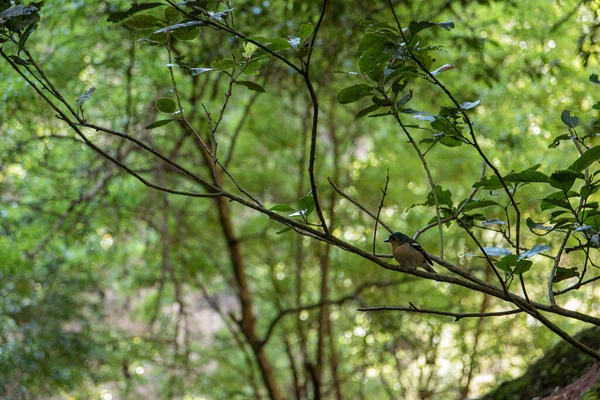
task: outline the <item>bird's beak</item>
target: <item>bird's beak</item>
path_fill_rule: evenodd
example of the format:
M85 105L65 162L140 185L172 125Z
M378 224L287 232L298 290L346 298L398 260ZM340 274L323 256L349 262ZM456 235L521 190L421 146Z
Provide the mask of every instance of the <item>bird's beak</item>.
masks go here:
M390 242L390 237L388 237L388 238L383 241L385 242Z

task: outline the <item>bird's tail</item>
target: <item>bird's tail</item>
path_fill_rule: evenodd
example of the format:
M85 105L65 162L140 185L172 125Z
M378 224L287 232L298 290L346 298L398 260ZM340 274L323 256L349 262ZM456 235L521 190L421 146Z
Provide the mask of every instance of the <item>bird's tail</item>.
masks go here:
M422 268L428 272L433 273L438 273L426 262L422 264Z

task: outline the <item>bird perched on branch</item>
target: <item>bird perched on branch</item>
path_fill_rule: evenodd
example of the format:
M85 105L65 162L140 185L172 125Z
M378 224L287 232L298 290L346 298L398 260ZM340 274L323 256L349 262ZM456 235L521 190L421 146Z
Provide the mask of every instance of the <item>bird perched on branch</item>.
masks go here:
M426 251L422 248L420 244L408 236L400 232L395 232L383 242L391 242L393 256L400 265L410 268L415 268L420 267L431 273L437 273L432 267L433 263Z

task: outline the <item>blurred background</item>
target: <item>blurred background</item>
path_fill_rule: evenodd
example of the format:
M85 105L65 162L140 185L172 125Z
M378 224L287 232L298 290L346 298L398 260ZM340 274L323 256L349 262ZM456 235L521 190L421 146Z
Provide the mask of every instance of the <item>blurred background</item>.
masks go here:
M385 270L365 260L291 231L278 234L285 226L239 204L171 195L152 190L87 147L5 61L0 67L0 382L4 399L266 399L270 398L377 399L456 399L481 397L504 381L517 377L561 339L524 314L486 319L461 319L397 312L363 313L358 306L407 305L457 312L482 312L508 309L500 301L466 289ZM438 77L461 102L482 101L470 112L482 147L503 174L538 165L548 173L577 159L577 150L566 143L549 149L554 138L567 132L559 117L565 108L581 118L580 132L592 133L598 89L587 78L598 71L600 1L432 1L398 1L395 7L400 21L454 21L455 30L431 29L422 33L428 44L439 46L432 66L455 65ZM317 37L310 72L321 107L316 168L320 199L334 235L371 252L374 221L333 190L327 177L370 210L376 211L389 169L389 188L380 219L411 236L435 217L435 208L421 205L431 190L419 159L392 118L354 118L369 103L338 104L337 92L360 81L339 71L358 71L357 50L367 19L394 24L387 2L331 2ZM28 40L28 49L52 82L71 104L91 86L97 89L84 106L87 121L126 133L162 151L201 176L211 177L196 145L176 123L146 131L144 127L161 118L155 107L156 99L174 96L166 48L141 41L149 32L106 21L112 12L128 9L130 2L49 0L44 3L38 28ZM281 62L270 58L244 79L261 84L266 94L236 84L217 134L220 158L244 188L268 205L296 204L310 189L307 171L312 105L301 77ZM318 23L321 1L270 1L231 1L236 29L250 36L288 38L306 22ZM435 181L451 193L454 206L467 197L481 173L481 162L473 148L435 146L426 156ZM210 72L192 76L173 70L187 116L196 129L206 135L207 118L201 106L218 116L230 83L226 75ZM151 180L173 188L191 185L146 152L120 138L87 129L89 139ZM222 31L202 28L197 38L172 45L172 57L185 55L190 67L207 68L216 60L242 56L243 44ZM478 250L461 228L451 225L444 228L445 258L483 279L494 280L482 259L465 256ZM410 108L433 112L450 102L434 86L416 80ZM551 260L538 256L526 278L530 297L544 302ZM600 291L591 285L560 299L564 307L595 315ZM530 185L519 196L526 218L545 220L538 201L548 194L548 188ZM435 255L438 250L438 231L433 228L418 238L422 246ZM535 236L527 231L523 243L557 246L561 236ZM503 247L502 236L483 229L476 234L485 245ZM241 325L242 301L250 302L253 327ZM580 323L557 318L555 322L572 334L586 327ZM388 254L387 233L379 228L376 251ZM485 208L485 218L505 219L502 208ZM565 267L580 265L581 254L571 253L563 261ZM485 192L479 198L507 200L499 193ZM416 141L432 137L428 130L413 132ZM164 7L145 13L164 17Z

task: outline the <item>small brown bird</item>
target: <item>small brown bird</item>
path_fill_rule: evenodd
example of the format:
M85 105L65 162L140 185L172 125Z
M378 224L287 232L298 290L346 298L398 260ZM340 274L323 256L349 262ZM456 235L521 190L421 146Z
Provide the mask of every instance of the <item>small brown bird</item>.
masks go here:
M391 242L393 256L400 265L410 268L415 268L420 267L429 272L436 273L436 271L431 267L433 263L426 251L422 248L420 244L406 235L400 232L395 232L383 242Z

